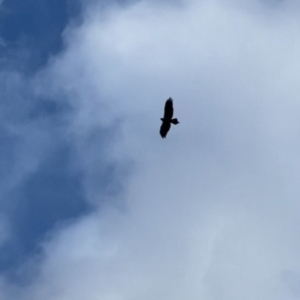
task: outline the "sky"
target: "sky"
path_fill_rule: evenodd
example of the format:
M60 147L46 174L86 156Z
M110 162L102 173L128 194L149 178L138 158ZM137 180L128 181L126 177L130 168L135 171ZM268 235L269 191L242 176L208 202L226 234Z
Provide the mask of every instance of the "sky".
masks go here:
M4 0L0 2L0 200L0 300L81 300L190 299L219 300L262 299L287 300L300 299L300 200L300 151L299 56L300 6L297 0L177 0L98 1L94 0L34 1ZM160 139L159 130L165 100L171 96L174 100L175 115L181 123L172 127L166 139Z

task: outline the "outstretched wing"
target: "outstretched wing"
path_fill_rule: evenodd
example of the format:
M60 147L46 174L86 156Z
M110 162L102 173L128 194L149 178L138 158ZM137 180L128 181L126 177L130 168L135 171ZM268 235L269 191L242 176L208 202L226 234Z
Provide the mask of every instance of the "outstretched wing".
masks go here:
M170 130L171 124L170 122L163 122L160 128L160 134L162 138L165 138L169 130Z
M164 119L166 119L171 120L173 116L173 101L171 97L166 101L165 105L164 114Z

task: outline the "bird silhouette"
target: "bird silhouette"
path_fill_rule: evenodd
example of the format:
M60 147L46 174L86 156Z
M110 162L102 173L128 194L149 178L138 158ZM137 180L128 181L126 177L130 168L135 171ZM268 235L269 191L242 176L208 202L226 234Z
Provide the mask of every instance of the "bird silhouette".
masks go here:
M166 138L168 131L170 130L171 124L177 125L180 122L176 119L178 118L172 118L174 109L173 108L173 100L171 97L167 99L165 103L164 113L164 117L162 118L161 119L162 123L160 129L160 134L162 138Z

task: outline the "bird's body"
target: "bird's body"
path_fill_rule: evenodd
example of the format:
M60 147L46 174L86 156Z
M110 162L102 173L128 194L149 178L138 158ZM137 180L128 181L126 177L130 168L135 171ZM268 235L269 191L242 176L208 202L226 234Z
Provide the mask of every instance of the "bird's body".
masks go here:
M173 110L174 112L173 105L173 101L171 97L166 100L164 111L164 116L165 117L161 118L162 124L160 128L160 136L161 134L162 138L166 138L167 134L171 127L171 124L177 125L179 122L175 117L173 120Z

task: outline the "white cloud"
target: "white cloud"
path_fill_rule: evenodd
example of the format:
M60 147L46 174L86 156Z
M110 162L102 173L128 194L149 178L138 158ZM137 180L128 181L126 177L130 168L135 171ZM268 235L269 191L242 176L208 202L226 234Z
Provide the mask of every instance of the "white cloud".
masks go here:
M129 161L134 163L134 169L125 191L117 200L123 203L123 211L112 207L101 209L78 222L56 232L45 246L45 258L40 267L40 275L29 287L22 289L20 299L103 299L107 300L124 299L293 299L299 296L299 290L294 288L300 270L299 243L299 138L298 98L299 92L298 75L300 68L298 56L300 23L287 5L270 8L258 2L245 1L239 5L234 1L190 1L172 6L144 1L128 7L116 7L102 11L95 5L88 10L83 25L65 32L66 51L54 60L39 79L40 93L64 93L76 110L69 128L78 151L77 158L86 177L86 195L94 203L101 202L101 191L88 183L99 166L98 145L92 138L100 131L117 123L121 132L108 145L109 150L108 159L118 162ZM160 138L158 132L164 101L169 95L174 98L176 115L181 123L172 129L165 141Z

